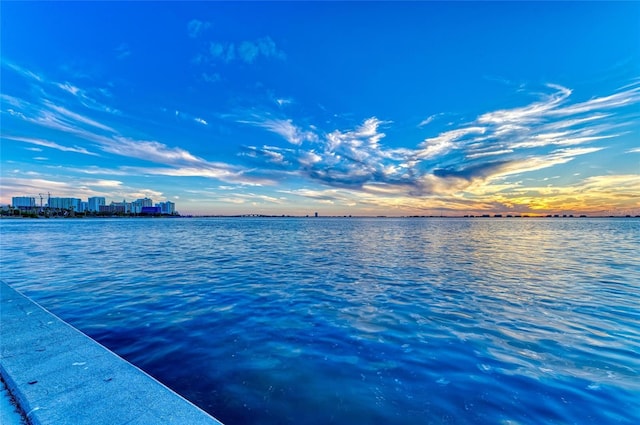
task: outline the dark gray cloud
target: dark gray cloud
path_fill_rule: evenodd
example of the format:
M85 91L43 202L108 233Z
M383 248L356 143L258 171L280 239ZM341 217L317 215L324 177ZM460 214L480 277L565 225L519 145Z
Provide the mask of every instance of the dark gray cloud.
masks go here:
M460 178L469 181L479 178L483 179L488 177L497 172L504 170L506 166L511 162L509 161L496 161L492 162L480 163L472 165L454 168L438 169L433 169L433 175L442 178Z

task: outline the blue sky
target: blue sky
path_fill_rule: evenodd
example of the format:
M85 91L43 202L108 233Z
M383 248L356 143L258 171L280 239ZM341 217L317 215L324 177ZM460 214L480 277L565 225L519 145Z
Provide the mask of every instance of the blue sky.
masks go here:
M102 196L117 201L150 197L155 201L172 200L182 214L395 215L509 213L539 214L564 213L640 214L640 2L569 3L305 2L1 2L1 204L11 204L11 196Z

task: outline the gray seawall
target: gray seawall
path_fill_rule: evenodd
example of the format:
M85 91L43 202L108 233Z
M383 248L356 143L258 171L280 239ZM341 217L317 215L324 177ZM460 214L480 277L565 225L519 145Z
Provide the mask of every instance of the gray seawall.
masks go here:
M49 312L5 283L0 281L0 374L31 424L89 424L93 425L136 424L222 424L211 416L139 369Z

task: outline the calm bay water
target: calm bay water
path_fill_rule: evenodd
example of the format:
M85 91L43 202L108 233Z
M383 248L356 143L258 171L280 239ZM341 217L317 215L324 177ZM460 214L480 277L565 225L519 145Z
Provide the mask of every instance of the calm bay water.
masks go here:
M541 424L640 424L640 220L636 219L165 219L1 220L0 278L228 424Z

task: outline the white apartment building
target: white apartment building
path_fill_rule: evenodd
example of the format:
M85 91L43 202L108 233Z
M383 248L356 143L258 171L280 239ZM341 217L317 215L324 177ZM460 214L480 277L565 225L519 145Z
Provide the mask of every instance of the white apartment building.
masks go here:
M160 208L160 213L165 214L171 215L175 214L175 203L168 201L164 202L161 202L155 205L155 206Z
M139 199L131 203L131 212L137 214L141 213L143 207L149 207L153 206L153 202L152 199L146 198L142 199Z
M100 206L102 206L106 205L106 201L104 197L89 197L87 203L87 211L97 212L100 211Z

